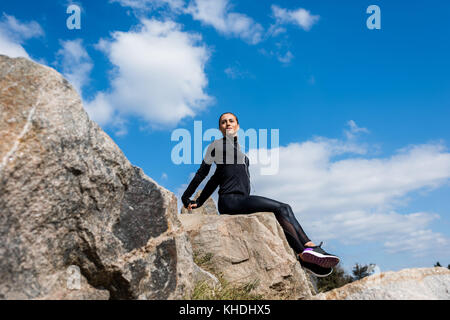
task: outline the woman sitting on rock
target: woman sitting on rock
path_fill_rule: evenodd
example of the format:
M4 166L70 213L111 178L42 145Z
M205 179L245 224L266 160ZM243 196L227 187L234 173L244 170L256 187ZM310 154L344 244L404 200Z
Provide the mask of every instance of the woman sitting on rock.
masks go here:
M199 169L182 196L183 206L189 210L201 207L219 185L219 192L218 209L220 214L249 214L259 212L273 212L284 231L289 244L295 251L302 266L310 271L318 277L324 277L331 274L334 266L339 262L339 257L324 251L321 247L314 244L308 237L296 219L290 205L263 196L250 195L249 159L240 149L237 139L237 133L239 129L239 123L237 118L231 111L221 115L219 119L219 128L223 135L222 139L213 141L208 147L206 155ZM217 167L214 174L207 183L204 189L196 200L189 199L208 174L214 161Z

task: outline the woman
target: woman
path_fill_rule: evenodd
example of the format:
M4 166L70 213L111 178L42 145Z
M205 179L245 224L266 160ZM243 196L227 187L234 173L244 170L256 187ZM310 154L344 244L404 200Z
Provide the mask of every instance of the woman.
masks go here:
M213 141L208 147L206 155L194 177L182 196L183 205L190 211L194 208L200 208L219 185L219 192L218 209L220 214L248 214L258 212L273 212L284 231L289 244L295 251L302 266L317 276L324 277L332 273L333 268L339 261L338 257L323 251L321 245L317 246L309 239L296 219L290 205L261 196L250 195L249 158L241 152L237 139L237 133L239 129L239 123L237 118L232 112L226 112L219 117L219 128L223 135L222 139ZM217 167L214 174L207 183L199 197L195 200L190 200L190 198L200 184L209 173L213 161Z

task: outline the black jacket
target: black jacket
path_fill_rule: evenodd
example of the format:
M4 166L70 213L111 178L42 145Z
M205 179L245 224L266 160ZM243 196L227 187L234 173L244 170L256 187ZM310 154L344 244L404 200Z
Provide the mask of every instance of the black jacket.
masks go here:
M209 145L205 156L199 169L182 196L182 201L185 208L191 203L197 203L197 208L201 207L206 200L208 199L218 186L220 186L219 195L229 194L233 193L240 194L247 196L250 194L250 187L249 160L247 156L240 151L240 146L238 142L237 135L233 138L227 137L214 141ZM191 202L190 198L200 184L208 174L214 161L216 164L216 171L207 183L197 200Z

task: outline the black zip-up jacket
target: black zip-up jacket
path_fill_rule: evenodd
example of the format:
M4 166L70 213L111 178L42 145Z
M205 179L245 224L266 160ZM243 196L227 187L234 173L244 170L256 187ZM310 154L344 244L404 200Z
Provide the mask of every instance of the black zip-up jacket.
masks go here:
M205 156L199 169L182 196L182 201L185 208L191 203L196 203L199 209L215 190L220 185L219 196L232 193L245 195L246 196L250 195L250 187L249 160L247 156L240 151L240 146L238 142L237 135L233 138L227 137L214 141L209 145ZM191 201L190 198L200 184L208 174L214 161L216 164L216 170L209 180L199 196L195 201Z

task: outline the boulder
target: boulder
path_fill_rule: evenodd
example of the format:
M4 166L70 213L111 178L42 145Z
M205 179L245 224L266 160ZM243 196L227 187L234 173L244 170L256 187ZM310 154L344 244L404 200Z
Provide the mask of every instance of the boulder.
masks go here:
M90 120L76 91L57 71L24 58L13 59L0 54L0 243L0 299L180 299L192 290L197 271L193 262L191 244L177 217L177 200L173 193L160 186L139 168L132 165L113 141L96 123ZM79 268L80 286L74 289L67 286L68 276L67 270L74 265Z
M422 268L406 269L396 272L385 272L372 275L346 285L340 288L316 295L311 299L324 300L450 300L450 270L442 267L437 267L433 268Z
M210 263L216 274L221 274L225 280L235 284L258 283L254 293L263 295L267 299L304 299L312 296L315 292L309 277L301 267L288 243L282 230L273 213L268 212L245 215L204 215L200 214L180 215L180 220L188 233L195 253L211 256Z

